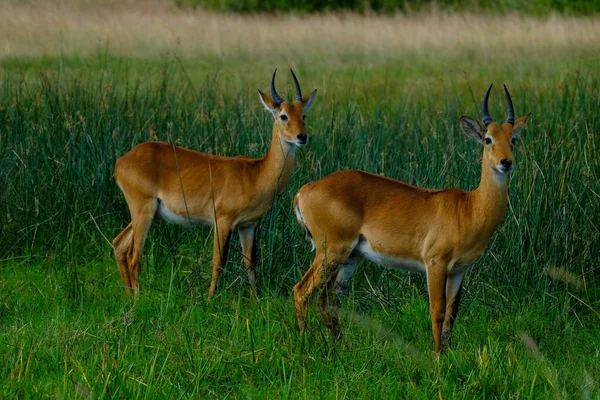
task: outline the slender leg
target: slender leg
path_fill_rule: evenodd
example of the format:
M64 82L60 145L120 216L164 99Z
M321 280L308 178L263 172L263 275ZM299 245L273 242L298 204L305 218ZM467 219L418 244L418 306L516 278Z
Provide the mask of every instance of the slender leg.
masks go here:
M329 330L335 338L340 338L341 334L338 311L341 304L341 300L348 287L360 260L358 255L353 253L345 262L339 264L328 279L326 287L321 293L319 297L318 305L324 321Z
M308 305L308 301L317 288L321 285L324 265L325 256L323 252L318 250L311 266L298 283L294 287L294 292L295 308L300 332L303 332L305 327L305 321Z
M465 275L465 270L448 276L446 284L446 313L443 325L442 334L442 347L446 348L451 346L452 332L453 326L458 312L462 288L463 279Z
M113 247L118 268L120 272L121 278L127 294L132 294L132 288L127 260L127 255L132 244L133 223L131 223L117 235L113 241Z
M243 257L243 261L247 272L248 278L254 292L256 281L255 265L256 261L256 257L255 234L257 225L255 224L237 228L238 231L242 248Z
M328 281L333 275L334 282L340 264L345 262L349 257L353 249L352 243L356 241L352 238L341 238L330 235L330 240L329 244L325 243L323 247L317 247L315 258L312 265L299 282L295 285L294 290L295 305L300 331L304 331L306 313L309 299L314 293L323 283L326 277ZM323 315L326 319L325 323L328 323L327 315Z
M231 222L225 219L218 219L215 228L214 236L212 270L212 277L208 297L209 301L213 296L217 287L217 283L220 273L221 267L226 263L228 244L231 233Z
M427 265L427 281L430 304L430 315L432 323L432 328L435 348L435 352L439 355L443 351L441 338L442 326L445 318L446 302L445 290L446 286L447 270L448 261L443 261L438 257L429 257L430 261Z
M129 276L133 293L137 296L139 292L139 277L142 253L146 237L155 215L157 207L156 201L153 199L144 205L144 206L140 207L139 212L135 214L136 216L132 221L132 244L129 249L129 253L127 257L129 272Z

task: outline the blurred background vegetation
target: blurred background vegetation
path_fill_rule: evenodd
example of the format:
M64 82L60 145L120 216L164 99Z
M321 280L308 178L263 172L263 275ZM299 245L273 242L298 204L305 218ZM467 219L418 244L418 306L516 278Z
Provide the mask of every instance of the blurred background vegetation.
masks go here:
M448 11L491 12L500 13L517 12L538 15L545 15L556 13L571 15L577 15L594 14L600 12L600 0L439 0L435 1L425 0L175 0L177 6L185 8L197 8L220 11L242 13L279 12L292 12L305 13L337 11L350 11L362 13L388 13L439 10Z

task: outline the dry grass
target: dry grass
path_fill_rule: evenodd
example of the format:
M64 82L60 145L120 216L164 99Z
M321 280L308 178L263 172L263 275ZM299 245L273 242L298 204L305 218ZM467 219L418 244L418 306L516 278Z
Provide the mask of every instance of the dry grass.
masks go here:
M181 57L192 59L205 56L228 57L267 61L276 57L297 62L327 58L328 62L342 61L347 55L358 56L365 62L378 62L415 54L427 58L454 58L459 48L476 59L487 54L517 56L521 54L556 54L564 51L592 53L600 50L600 18L570 18L554 17L542 19L519 16L487 16L463 14L456 15L376 16L363 17L355 15L275 16L239 16L177 10L166 1L154 0L137 7L134 2L73 0L56 2L3 3L0 7L0 58L53 56L57 54L80 56L90 55L107 48L111 55L139 58L160 57L168 52L177 52Z

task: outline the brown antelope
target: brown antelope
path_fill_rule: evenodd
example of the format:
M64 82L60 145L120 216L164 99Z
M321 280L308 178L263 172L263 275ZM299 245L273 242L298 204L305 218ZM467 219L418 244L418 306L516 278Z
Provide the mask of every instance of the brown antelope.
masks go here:
M504 86L508 107L508 117L502 125L494 122L487 110L491 84L482 101L482 114L486 130L476 120L462 116L459 123L465 135L476 138L483 146L480 187L470 192L457 189L440 190L419 188L393 179L356 170L339 171L301 188L294 198L294 209L298 220L310 239L316 252L312 265L294 288L295 307L300 330L304 330L309 297L324 283L325 287L318 300L318 305L326 326L336 338L340 336L338 311L341 299L361 257L389 267L420 271L426 273L435 350L439 354L450 340L452 329L458 310L462 281L468 266L481 257L491 237L501 223L507 203L509 174L513 167L513 144L530 115L523 116L515 121L513 106L508 90Z
M279 96L275 88L276 69L270 83L271 97L258 90L261 102L274 118L270 149L264 158L254 159L245 156L233 157L222 157L195 151L160 142L146 142L135 147L117 161L115 167L115 178L128 204L132 221L113 241L114 250L123 283L128 293L138 293L141 256L145 240L151 224L159 216L169 221L181 224L201 224L214 226L214 239L212 267L212 278L209 291L209 299L214 294L221 267L225 263L228 240L233 229L237 229L241 241L244 264L250 281L253 286L256 280L254 248L256 224L270 206L278 192L282 190L288 182L293 170L296 147L302 147L309 141L305 129L305 112L311 107L316 95L316 90L303 98L297 78L292 70L296 93L294 102L288 102Z

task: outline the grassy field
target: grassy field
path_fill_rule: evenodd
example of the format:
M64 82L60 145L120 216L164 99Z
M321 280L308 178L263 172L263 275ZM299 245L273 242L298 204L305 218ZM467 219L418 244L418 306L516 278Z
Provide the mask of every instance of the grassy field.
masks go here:
M600 19L504 17L464 14L403 17L311 16L227 16L180 11L157 1L143 6L71 1L53 5L34 2L0 4L0 302L0 397L235 398L599 398L600 360L600 231L597 224L600 216ZM485 254L468 273L452 349L438 360L433 354L425 279L419 275L386 270L368 263L362 265L343 304L344 338L338 343L329 337L313 305L307 335L298 335L290 290L313 258L291 211L292 194L303 184L340 169L359 168L423 186L476 188L481 148L458 132L460 115L478 116L480 99L490 82L509 86L518 116L531 111L532 117L518 144L507 215ZM259 103L256 88L266 89L274 66L280 68L278 91L291 94L292 83L286 67L294 67L305 92L318 88L318 97L307 118L311 143L299 151L292 181L262 220L259 230L259 296L252 297L242 268L240 244L235 236L216 299L206 302L213 237L209 228L184 228L159 222L152 228L145 248L139 302L125 297L109 241L130 221L126 205L112 178L114 161L138 142L158 139L221 155L262 156L268 149L272 119ZM497 89L489 102L492 116L505 117L504 98Z

